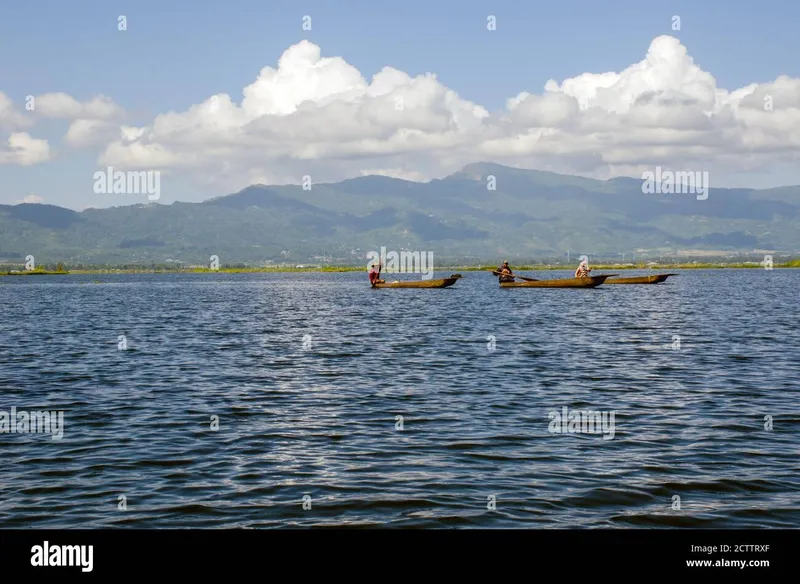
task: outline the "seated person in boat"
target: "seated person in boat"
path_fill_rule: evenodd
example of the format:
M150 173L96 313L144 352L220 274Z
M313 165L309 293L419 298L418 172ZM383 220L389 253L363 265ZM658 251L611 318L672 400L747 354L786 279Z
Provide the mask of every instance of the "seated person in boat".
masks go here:
M369 278L371 286L373 287L377 284L381 284L385 283L385 280L380 279L381 265L380 263L374 263L370 266L369 273Z
M514 276L512 271L509 266L508 261L504 261L501 267L499 267L496 271L500 273L499 278L499 282L514 282Z
M588 277L589 273L592 269L588 267L586 260L582 260L575 272L574 278L579 278Z

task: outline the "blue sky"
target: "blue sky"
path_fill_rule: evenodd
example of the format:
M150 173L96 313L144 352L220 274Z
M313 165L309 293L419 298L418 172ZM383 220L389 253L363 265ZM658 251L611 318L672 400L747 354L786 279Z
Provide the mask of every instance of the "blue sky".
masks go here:
M719 87L731 90L756 82L770 82L781 74L800 78L800 3L785 1L754 3L727 1L564 0L559 2L485 1L307 1L231 0L224 2L177 0L46 0L34 2L4 2L0 18L0 89L19 106L27 96L62 91L81 101L103 93L129 112L129 123L147 125L161 112L182 111L218 93L228 93L235 102L241 100L242 88L252 83L264 66L273 66L286 48L305 38L322 47L322 56L341 56L368 79L387 64L413 76L433 71L442 84L490 111L502 109L507 99L523 91L540 94L549 79L561 80L589 72L620 71L642 59L653 38L663 34L676 36L701 68L714 76ZM71 207L104 206L91 191L91 177L99 151L74 151L60 142L70 123L64 119L38 124L28 131L37 138L47 138L56 156L50 163L28 166L0 165L0 203L12 204L27 193L39 193L47 202ZM210 187L193 185L190 175L174 178L171 200L198 200L221 193ZM486 35L486 15L497 16L497 31ZM301 30L302 15L312 16L312 31ZM117 31L117 16L126 15L128 31ZM782 169L777 183L800 178ZM681 31L671 30L672 15L681 17Z

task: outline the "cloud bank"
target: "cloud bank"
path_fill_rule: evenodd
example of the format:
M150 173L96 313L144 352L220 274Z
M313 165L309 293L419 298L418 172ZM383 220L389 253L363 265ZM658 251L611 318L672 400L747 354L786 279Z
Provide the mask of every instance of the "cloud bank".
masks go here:
M306 40L286 49L275 67L264 67L237 102L226 94L214 95L184 111L161 114L145 127L132 127L119 124L123 111L103 96L82 104L62 93L39 97L40 115L73 119L64 141L72 147L100 147L98 165L118 168L173 171L233 189L256 183L300 183L306 174L317 184L371 173L420 180L442 177L476 160L604 178L620 175L637 176L655 166L694 169L767 170L777 163L796 163L800 157L800 80L783 76L764 84L754 84L731 91L718 87L712 75L698 67L678 39L663 35L653 40L643 60L619 72L587 73L562 81L548 80L541 93L524 92L507 100L506 107L495 113L460 97L430 73L414 77L387 66L368 80L341 57L322 57L320 47ZM31 136L16 134L18 146ZM30 153L13 162L37 159Z

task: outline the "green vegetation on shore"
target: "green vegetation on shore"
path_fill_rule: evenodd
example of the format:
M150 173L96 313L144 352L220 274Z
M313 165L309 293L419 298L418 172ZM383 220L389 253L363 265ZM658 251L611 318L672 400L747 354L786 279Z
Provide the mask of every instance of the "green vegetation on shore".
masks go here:
M692 269L764 269L764 265L759 262L713 263L709 262L699 263L665 263L611 264L589 264L593 270L652 270L679 269L685 270ZM564 270L575 269L578 264L549 264L547 265L527 265L511 266L514 271ZM774 263L773 268L800 268L800 259L783 263ZM470 271L490 269L497 269L493 267L480 267L468 266L458 268L465 271Z
M0 276L58 275L75 274L106 274L161 273L273 273L344 272L366 272L365 266L263 266L259 267L241 266L222 267L215 269L201 267L149 266L133 267L129 265L120 267L110 266L79 266L72 268L60 265L51 270L41 267L27 271L21 266L8 266L13 269L0 272ZM591 264L593 270L627 270L704 269L765 269L762 263L754 262L725 263L721 262L663 263L651 263L632 264ZM514 272L558 270L571 270L575 268L575 263L533 264L512 266ZM448 266L436 266L436 272L453 271L487 271L497 268L492 265L458 265ZM800 258L787 262L774 264L774 268L800 268Z
M72 272L65 270L47 270L38 268L33 270L15 270L4 272L0 272L0 276L22 276L45 275L66 275Z

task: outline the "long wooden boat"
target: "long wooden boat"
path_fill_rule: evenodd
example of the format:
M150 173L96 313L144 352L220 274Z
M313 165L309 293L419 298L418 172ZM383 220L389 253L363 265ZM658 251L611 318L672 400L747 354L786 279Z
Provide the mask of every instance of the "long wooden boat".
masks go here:
M449 278L414 281L402 281L386 282L382 284L377 284L372 287L376 288L445 288L454 285L458 279L462 277L460 274L453 274Z
M661 274L644 276L621 278L611 278L606 281L605 284L655 284L663 282L670 276L680 275L679 274Z
M513 287L536 287L559 288L593 288L598 286L603 283L606 279L617 274L593 276L579 278L555 279L531 281L513 282L501 282L500 287L508 288Z

